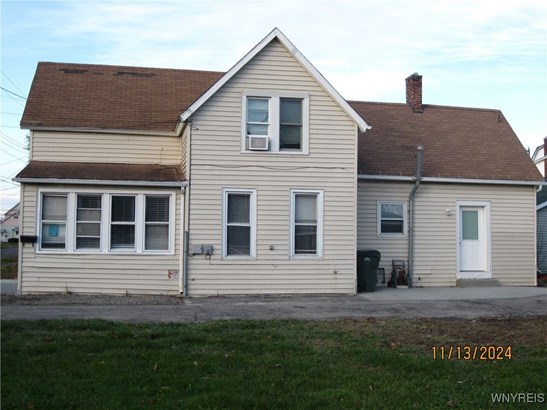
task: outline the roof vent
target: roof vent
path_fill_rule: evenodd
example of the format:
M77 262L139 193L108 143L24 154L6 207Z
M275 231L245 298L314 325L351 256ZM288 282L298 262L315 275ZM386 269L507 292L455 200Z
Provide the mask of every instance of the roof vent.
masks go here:
M89 71L85 69L71 69L65 68L67 69L59 69L59 71L63 71L66 74L83 74Z

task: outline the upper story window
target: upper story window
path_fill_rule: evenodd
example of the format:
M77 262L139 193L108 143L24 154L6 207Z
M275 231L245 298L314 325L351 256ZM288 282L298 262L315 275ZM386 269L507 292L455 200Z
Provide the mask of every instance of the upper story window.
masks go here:
M406 235L406 216L407 214L405 202L388 202L378 201L378 213L377 217L378 235L390 235L397 236Z
M292 154L307 154L309 150L308 142L309 124L309 94L300 92L247 91L243 93L242 144L242 151L283 153Z

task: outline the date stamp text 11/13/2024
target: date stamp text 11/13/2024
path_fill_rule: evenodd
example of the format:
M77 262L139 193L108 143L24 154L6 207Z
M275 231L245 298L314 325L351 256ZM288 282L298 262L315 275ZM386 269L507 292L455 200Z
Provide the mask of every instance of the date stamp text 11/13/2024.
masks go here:
M478 345L452 345L446 346L442 345L440 346L433 346L432 349L433 360L463 360L467 361L476 360L489 360L493 361L502 360L512 360L512 346Z

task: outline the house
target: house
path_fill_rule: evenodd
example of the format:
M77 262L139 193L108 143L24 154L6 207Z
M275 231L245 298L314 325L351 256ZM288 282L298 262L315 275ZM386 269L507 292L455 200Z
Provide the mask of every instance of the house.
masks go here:
M532 155L532 160L537 167L540 173L545 177L547 176L546 170L547 166L547 164L544 147L547 142L547 137L545 137L544 140L544 144L537 147Z
M19 237L19 213L20 215L19 203L18 203L6 212L0 222L0 236L1 242L7 242L11 239L12 240L17 240Z
M537 193L536 217L537 219L537 243L536 247L537 251L537 268L542 274L547 274L547 189L543 189Z
M346 101L278 29L272 31L226 73L80 64L39 63L20 125L31 131L30 162L14 179L22 184L22 238L19 293L68 292L183 294L189 296L235 294L356 293L356 249L378 248L387 267L392 258L408 259L408 250L413 248L411 266L415 286L455 285L460 278L489 278L503 285L535 285L535 193L541 178L501 112L421 105L421 77L414 75L408 79L409 104L382 104ZM421 144L423 155L423 178L416 178L416 149ZM494 171L482 163L484 147L495 154Z

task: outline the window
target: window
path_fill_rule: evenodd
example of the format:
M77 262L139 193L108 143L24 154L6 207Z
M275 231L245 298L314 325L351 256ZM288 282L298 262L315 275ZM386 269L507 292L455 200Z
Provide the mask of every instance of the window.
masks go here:
M146 196L145 238L145 250L167 250L169 247L169 196Z
M302 99L286 98L280 98L280 124L279 149L284 150L288 149L299 150L301 149L302 139Z
M322 191L294 190L291 193L291 233L290 237L291 257L300 256L322 256L323 209L323 195Z
M406 216L407 214L405 202L378 202L378 235L406 235Z
M234 189L224 189L223 195L223 257L255 257L256 253L256 190Z
M136 223L135 216L135 196L114 196L113 194L111 205L111 224L110 243L111 249L134 249L135 245L135 227Z
M102 197L99 195L83 195L77 194L77 201L76 224L76 249L100 249L101 227L101 201Z
M125 193L120 190L104 193L81 190L85 192L67 192L59 193L41 192L40 211L41 218L38 222L40 251L60 251L86 253L130 252L135 253L173 253L175 237L175 193Z
M243 116L242 151L250 151L257 152L261 151L308 154L309 95L305 93L299 92L284 92L248 91L243 93ZM253 138L268 139L268 149L264 143L260 144L261 148L253 149L249 141Z
M66 249L67 213L67 195L44 194L42 198L41 227L41 249Z

